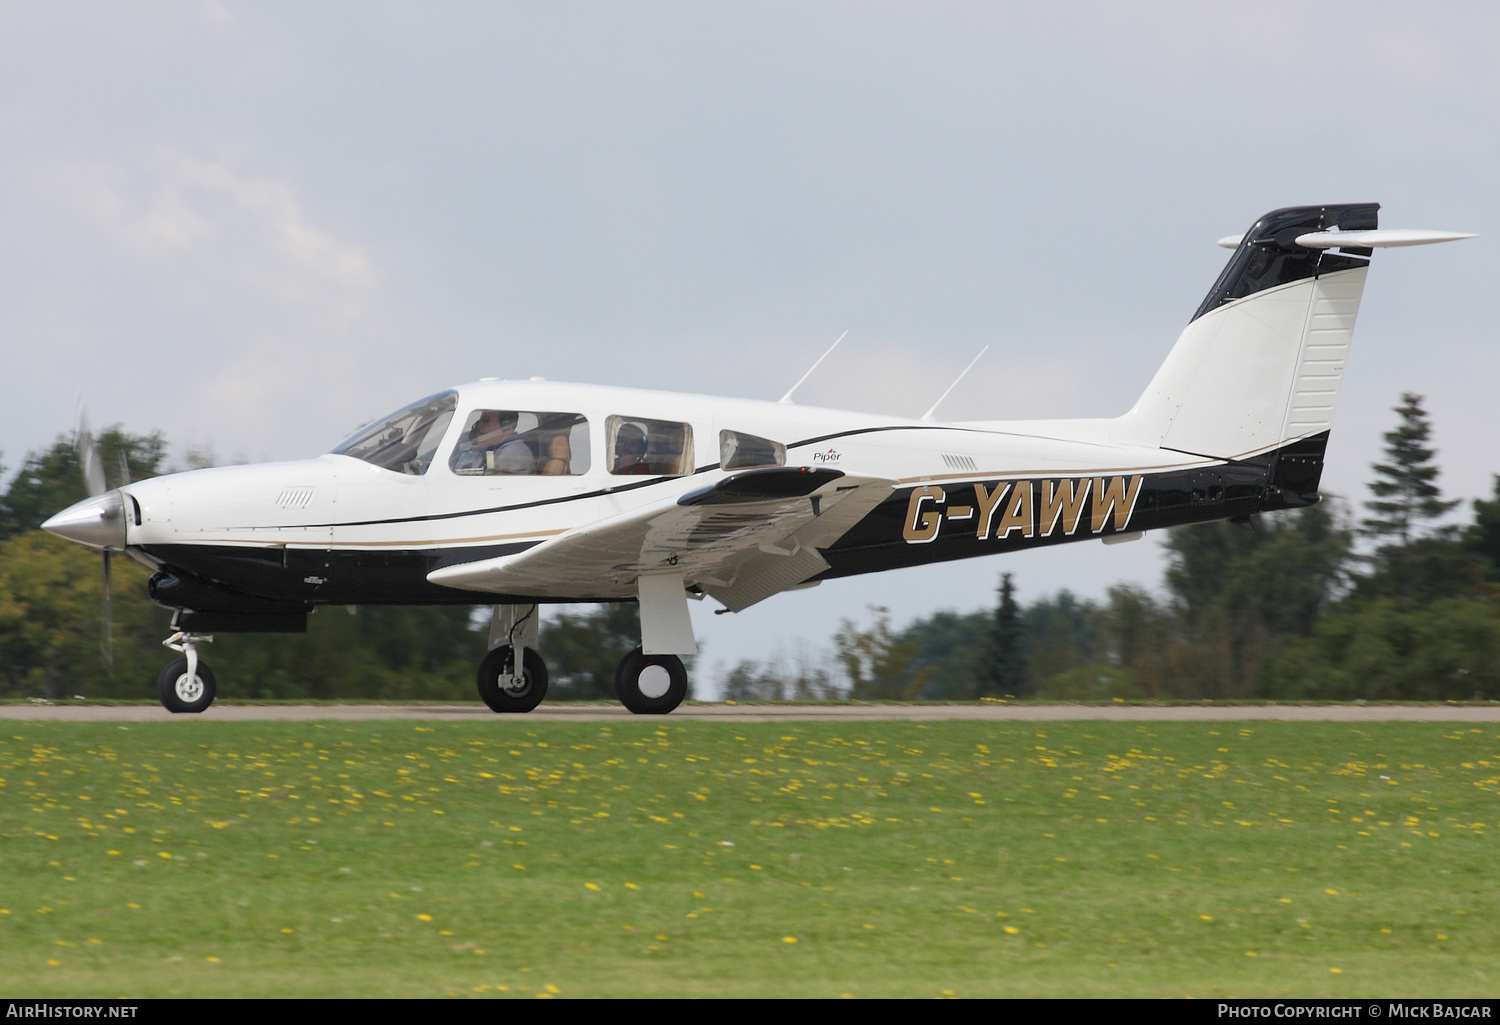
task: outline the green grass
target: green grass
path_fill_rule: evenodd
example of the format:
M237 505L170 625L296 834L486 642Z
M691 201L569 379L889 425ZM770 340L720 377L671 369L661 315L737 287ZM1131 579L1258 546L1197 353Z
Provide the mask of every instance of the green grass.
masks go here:
M515 717L480 723L6 723L0 733L0 988L12 996L485 996L749 995L772 996L1492 996L1500 982L1500 889L1494 881L1500 764L1497 730L1449 724L1109 723L546 723Z

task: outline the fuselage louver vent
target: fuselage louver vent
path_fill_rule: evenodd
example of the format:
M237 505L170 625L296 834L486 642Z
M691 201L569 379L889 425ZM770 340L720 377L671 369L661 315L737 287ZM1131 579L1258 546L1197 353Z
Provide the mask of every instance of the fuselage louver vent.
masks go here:
M973 458L966 455L942 453L942 458L948 468L963 471L975 471L977 467Z
M276 501L277 508L290 509L305 508L313 499L316 489L312 487L293 487L284 489L279 495Z

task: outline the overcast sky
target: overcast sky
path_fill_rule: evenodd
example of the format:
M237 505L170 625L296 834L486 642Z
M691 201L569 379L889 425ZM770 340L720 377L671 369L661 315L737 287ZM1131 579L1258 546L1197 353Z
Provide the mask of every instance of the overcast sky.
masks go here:
M1359 498L1403 390L1426 395L1449 495L1487 495L1494 471L1500 138L1500 8L1484 3L1035 4L826 2L676 3L0 3L0 447L10 468L70 427L80 390L95 420L256 461L318 454L359 423L445 386L486 376L547 378L776 399L844 329L850 337L797 395L800 402L918 416L984 344L993 348L942 407L950 419L1116 415L1133 403L1229 255L1212 243L1285 204L1380 201L1383 226L1481 231L1480 240L1376 254L1330 448L1324 490ZM841 618L884 603L899 622L944 606L967 610L989 604L998 572L1013 569L1025 600L1065 587L1093 597L1118 580L1158 586L1161 556L1153 539L903 571L782 596L736 617L694 612L707 665L826 643Z

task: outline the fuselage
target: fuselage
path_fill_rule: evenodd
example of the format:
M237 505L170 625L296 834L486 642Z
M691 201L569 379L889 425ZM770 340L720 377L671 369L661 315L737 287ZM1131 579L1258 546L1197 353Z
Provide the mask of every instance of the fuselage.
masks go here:
M734 472L732 446L752 441L787 465L827 468L896 480L890 496L824 553L827 578L1093 538L1106 538L1193 521L1236 516L1315 501L1322 440L1301 441L1303 473L1289 478L1285 447L1230 460L1092 440L1076 424L1049 437L1045 424L945 424L776 403L537 381L479 383L451 389L451 415L426 443L422 459L387 465L339 452L302 461L198 470L125 485L125 549L162 573L152 595L164 605L254 611L263 603L363 604L474 603L478 595L429 583L428 574L445 566L519 552L560 533L705 486ZM519 411L525 424L566 423L571 446L564 472L487 473L464 465L465 425L482 410ZM618 471L623 425L675 425L672 472ZM610 601L634 596L602 582L594 593L501 596L495 600ZM529 451L512 441L509 449L544 459L536 440Z

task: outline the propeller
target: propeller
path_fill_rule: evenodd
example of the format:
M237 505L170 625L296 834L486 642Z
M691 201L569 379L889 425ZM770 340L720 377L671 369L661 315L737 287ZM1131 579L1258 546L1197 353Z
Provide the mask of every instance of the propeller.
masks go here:
M78 453L83 480L90 497L98 497L107 490L103 466L96 442L91 432L86 411L80 397L75 435L75 446ZM108 672L113 673L111 570L111 551L105 547L102 551L102 591L100 648L101 660ZM123 451L119 455L123 484L129 482L128 469Z

